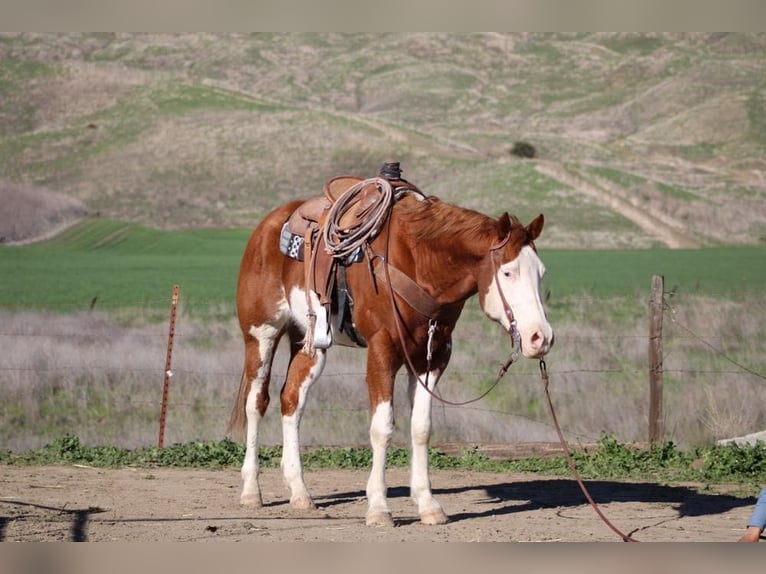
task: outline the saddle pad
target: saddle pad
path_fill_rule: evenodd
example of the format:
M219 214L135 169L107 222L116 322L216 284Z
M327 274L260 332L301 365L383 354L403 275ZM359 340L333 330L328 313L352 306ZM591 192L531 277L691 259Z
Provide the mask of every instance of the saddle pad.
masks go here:
M289 220L283 224L280 236L280 251L286 256L299 261L305 261L305 237L292 232L289 225ZM346 257L339 259L339 263L344 266L354 263L362 261L364 254L362 248L359 247Z
M293 259L304 261L305 249L305 240L303 236L295 234L289 229L289 222L285 222L283 225L280 236L280 251L285 255Z

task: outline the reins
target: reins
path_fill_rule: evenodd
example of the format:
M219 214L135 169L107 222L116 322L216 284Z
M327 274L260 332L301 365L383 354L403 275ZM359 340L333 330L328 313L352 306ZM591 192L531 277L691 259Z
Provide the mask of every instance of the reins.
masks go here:
M640 542L619 530L602 512L589 493L577 470L573 459L560 427L552 402L549 391L549 378L545 361L540 358L540 370L544 393L556 431L563 449L569 467L583 494L594 510L606 525L626 542Z

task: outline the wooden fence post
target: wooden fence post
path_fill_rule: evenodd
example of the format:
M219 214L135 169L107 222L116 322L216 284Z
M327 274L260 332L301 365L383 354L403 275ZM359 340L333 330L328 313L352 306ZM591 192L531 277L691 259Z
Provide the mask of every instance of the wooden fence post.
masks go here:
M661 441L663 434L662 422L663 414L662 410L663 402L663 359L662 336L663 310L664 276L654 275L652 279L652 285L650 303L649 347L648 352L650 393L649 416L649 440L650 444Z
M167 403L168 398L170 377L172 376L171 363L173 342L175 325L176 311L178 301L179 285L174 285L172 298L166 359L162 399L159 426L158 448L163 448L164 444L164 437Z

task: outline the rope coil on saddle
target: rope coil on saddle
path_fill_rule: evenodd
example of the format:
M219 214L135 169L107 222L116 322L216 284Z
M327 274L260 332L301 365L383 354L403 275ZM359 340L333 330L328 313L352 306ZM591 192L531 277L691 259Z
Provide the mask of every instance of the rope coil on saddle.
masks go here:
M343 193L331 207L323 231L326 252L336 257L344 257L351 254L371 239L379 230L382 224L387 218L391 210L394 199L393 190L390 182L383 178L375 177L358 182ZM341 219L360 193L370 185L376 185L378 196L375 202L355 217L353 223L343 228Z

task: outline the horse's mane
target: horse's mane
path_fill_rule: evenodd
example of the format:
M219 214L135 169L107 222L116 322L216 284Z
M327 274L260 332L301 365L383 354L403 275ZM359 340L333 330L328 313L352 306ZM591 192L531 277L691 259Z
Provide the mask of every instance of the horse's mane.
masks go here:
M407 202L400 205L396 212L396 216L408 222L410 228L409 232L416 242L430 242L449 237L459 235L469 240L484 240L488 238L496 239L498 232L498 225L497 220L473 210L456 206L441 200L434 196L429 196L425 201L419 201Z

